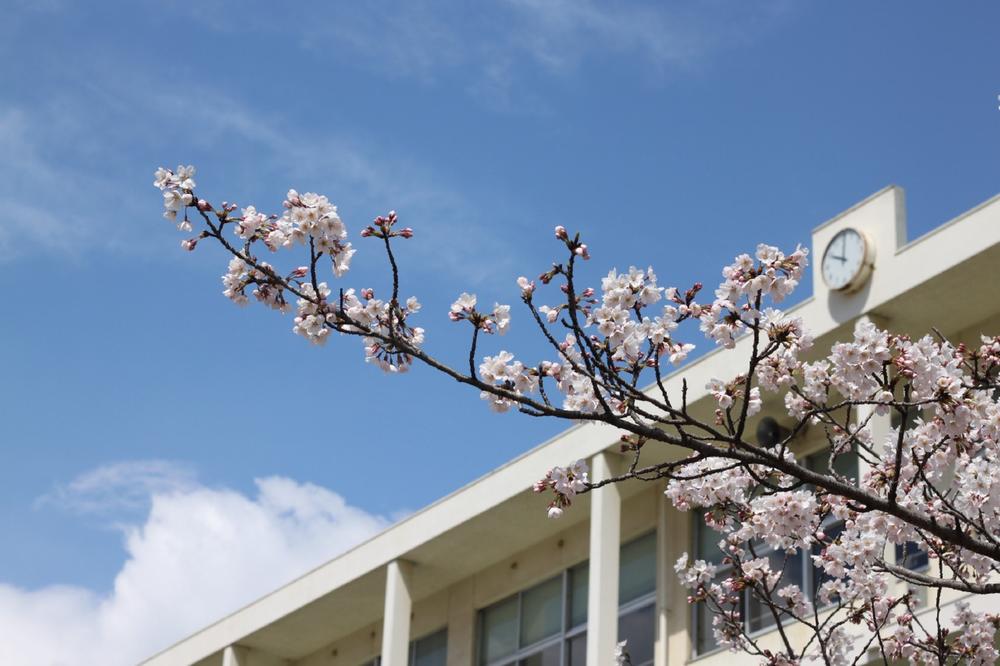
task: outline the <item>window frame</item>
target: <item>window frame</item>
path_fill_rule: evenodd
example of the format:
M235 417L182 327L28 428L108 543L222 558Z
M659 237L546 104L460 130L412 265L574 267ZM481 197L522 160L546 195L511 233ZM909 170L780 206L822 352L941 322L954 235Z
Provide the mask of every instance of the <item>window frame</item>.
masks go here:
M568 646L570 641L587 632L589 625L589 617L575 626L571 626L572 614L572 575L584 565L588 566L588 592L589 588L589 559L585 559L565 568L561 571L478 609L476 627L475 666L517 666L523 660L557 644L559 645L559 662L561 666L568 666ZM559 577L562 587L560 596L562 605L559 631L531 644L521 647L521 630L524 594ZM484 661L485 639L485 617L488 610L517 597L515 640L516 650L502 657L491 661ZM619 605L616 616L619 621L623 616L655 605L656 597L655 575L653 589ZM620 549L656 534L655 529L646 531L618 545ZM654 567L662 566L658 558L654 556ZM633 666L650 666L651 662L644 662Z

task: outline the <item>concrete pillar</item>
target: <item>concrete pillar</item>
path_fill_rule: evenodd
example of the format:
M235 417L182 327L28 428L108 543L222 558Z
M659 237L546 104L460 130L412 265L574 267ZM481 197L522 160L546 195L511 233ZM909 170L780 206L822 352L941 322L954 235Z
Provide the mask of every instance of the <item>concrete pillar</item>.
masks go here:
M248 650L243 647L232 645L226 647L223 652L222 666L248 666Z
M672 549L672 540L677 538L669 533L670 524L668 519L669 501L665 494L657 492L656 554L656 593L654 659L654 666L667 666L669 659L669 610L672 589L677 582L677 578L672 569L672 564L677 558Z
M470 666L478 662L475 654L476 614L475 599L474 595L475 589L473 580L468 579L453 586L449 591L447 628L448 632L446 666Z
M687 591L680 583L673 569L674 564L683 553L692 554L693 530L696 512L680 511L673 507L668 498L663 495L662 513L658 526L658 542L662 543L666 551L665 557L658 554L658 562L665 584L662 592L659 586L661 580L658 576L658 602L664 605L665 619L658 618L657 631L665 624L667 632L662 653L658 633L656 650L654 654L655 666L684 664L691 660L694 642L692 616L692 608L687 602Z
M385 602L383 620L381 662L382 666L408 666L412 601L409 588L409 579L412 567L410 562L395 560L386 565L386 576Z
M619 570L621 495L617 485L611 484L591 492L590 549L588 607L587 651L586 666L606 666L614 663L614 652L617 642L618 602L619 596ZM591 464L591 478L596 481L603 480L620 473L620 457L613 453L603 452L593 457Z

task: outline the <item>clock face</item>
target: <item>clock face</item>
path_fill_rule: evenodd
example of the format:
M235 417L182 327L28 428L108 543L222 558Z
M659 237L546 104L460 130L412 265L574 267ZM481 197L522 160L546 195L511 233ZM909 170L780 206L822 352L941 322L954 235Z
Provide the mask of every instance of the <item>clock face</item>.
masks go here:
M870 245L865 237L858 230L847 228L837 233L829 243L824 253L821 267L824 280L831 290L848 291L858 288L868 276L871 270Z

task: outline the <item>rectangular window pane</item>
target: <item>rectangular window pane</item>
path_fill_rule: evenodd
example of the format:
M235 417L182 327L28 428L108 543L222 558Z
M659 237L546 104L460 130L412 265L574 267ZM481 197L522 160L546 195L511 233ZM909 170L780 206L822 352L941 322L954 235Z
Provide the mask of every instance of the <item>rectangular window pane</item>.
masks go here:
M772 571L778 571L785 567L781 577L773 589L776 590L788 584L803 585L802 575L803 571L803 555L801 549L793 555L786 555L783 551L773 552L767 556L770 562ZM757 595L748 593L748 627L751 632L775 625L775 619L770 607L761 601ZM782 601L772 591L772 596L775 602Z
M586 666L586 642L587 636L586 632L582 632L567 641L567 666Z
M560 666L561 654L561 642L558 642L543 649L524 658L519 662L519 666Z
M693 516L695 524L695 552L692 560L704 559L708 562L718 564L722 561L724 554L718 545L722 538L722 534L705 524L703 511L698 511Z
M643 666L648 663L652 663L655 635L654 605L650 605L621 616L618 622L618 641L627 640L627 649L633 666Z
M562 576L558 576L522 593L522 597L520 647L531 645L545 638L556 634L561 631L563 605Z
M906 412L905 420L907 431L916 425L917 421L921 416L921 409L911 406L904 409ZM896 409L892 409L890 413L890 424L893 429L899 428L904 421L904 420Z
M517 647L517 622L518 598L514 596L507 600L494 605L484 610L482 616L482 629L480 661L484 664L495 661L514 652Z
M445 629L415 641L412 653L413 657L412 666L445 666L446 662L447 642L447 630Z
M849 478L857 480L858 474L858 462L857 453L853 451L845 451L837 456L834 462L834 471L843 476ZM805 461L805 466L811 470L821 474L829 474L830 450L823 450L808 456Z
M623 545L620 552L619 604L623 604L640 597L655 590L656 578L656 545L655 532Z
M695 650L697 654L703 654L716 648L717 644L715 640L712 628L713 624L713 615L708 605L702 601L698 601L695 606Z
M928 551L915 542L907 542L904 544L898 544L895 546L896 560L896 565L915 571L919 571L928 568L929 564L929 560Z
M570 600L569 627L573 628L587 622L589 570L589 562L584 562L570 570Z

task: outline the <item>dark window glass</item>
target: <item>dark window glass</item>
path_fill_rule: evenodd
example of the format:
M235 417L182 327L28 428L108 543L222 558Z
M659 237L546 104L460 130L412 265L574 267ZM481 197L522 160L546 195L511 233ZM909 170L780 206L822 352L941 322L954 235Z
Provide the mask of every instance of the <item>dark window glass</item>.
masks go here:
M724 554L718 545L722 538L722 534L706 524L704 518L706 512L702 511L695 514L695 531L696 535L695 552L694 560L701 559L718 565L722 561Z
M834 471L842 476L852 479L857 479L858 462L856 453L852 451L847 451L837 455L834 461ZM827 449L820 452L807 456L805 460L805 466L811 470L824 475L829 474L830 453Z
M906 413L905 418L905 422L907 430L913 428L916 424L921 415L921 411L918 407L910 406L905 409ZM904 421L897 410L892 409L890 413L890 424L893 429L899 428Z
M410 662L412 666L445 666L446 662L447 644L447 630L445 629L415 641L411 653L412 657Z
M589 563L585 562L571 569L569 573L570 579L570 599L569 628L576 627L586 622L587 616L589 577Z
M656 544L655 533L651 533L622 546L620 552L619 587L619 604L624 604L640 597L655 590L656 578Z
M563 591L562 576L557 576L522 593L521 605L520 638L520 647L527 647L543 639L561 632L562 625Z
M586 666L586 633L589 575L589 562L583 562L560 575L479 611L478 662L480 666ZM629 647L634 666L644 666L652 654L654 604L652 599L656 584L656 538L654 532L624 544L620 550L619 595L624 610L619 612L621 638L630 640ZM441 663L416 663L409 666L446 666Z
M519 663L520 666L560 666L561 654L561 644L557 642L523 658Z
M567 641L567 662L568 666L586 666L586 646L587 636L586 632L582 632Z
M709 607L705 602L697 602L694 610L695 618L695 635L694 640L696 654L702 654L707 652L717 647L713 632L713 618L714 616Z
M654 606L650 605L620 616L618 623L618 641L627 640L627 649L633 666L641 666L652 662L655 636L655 623Z
M904 544L896 544L895 549L896 561L897 565L911 570L918 571L928 568L929 564L929 558L928 551L915 542L907 542Z
M516 596L483 610L482 618L481 664L489 663L514 653L517 647L518 615L518 597Z
M774 592L787 584L795 584L802 587L802 552L801 550L792 555L786 555L783 551L769 553L768 557L772 571L782 571L781 577L773 589L771 597L779 604L783 602ZM748 615L747 622L750 631L757 631L775 624L774 614L768 605L761 601L757 595L750 594L748 598Z

